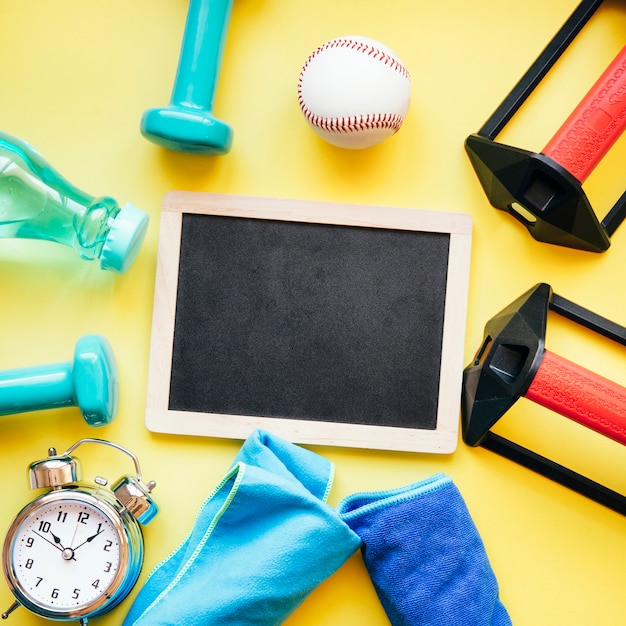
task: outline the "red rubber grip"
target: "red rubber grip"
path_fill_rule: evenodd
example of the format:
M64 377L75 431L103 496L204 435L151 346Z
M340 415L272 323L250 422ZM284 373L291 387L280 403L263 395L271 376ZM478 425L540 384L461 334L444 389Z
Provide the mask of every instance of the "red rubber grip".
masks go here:
M543 154L550 157L574 176L582 184L606 153L626 128L626 46L625 46L542 151Z
M621 443L626 445L626 388L570 362L563 358L546 351L538 370L525 397L535 402Z

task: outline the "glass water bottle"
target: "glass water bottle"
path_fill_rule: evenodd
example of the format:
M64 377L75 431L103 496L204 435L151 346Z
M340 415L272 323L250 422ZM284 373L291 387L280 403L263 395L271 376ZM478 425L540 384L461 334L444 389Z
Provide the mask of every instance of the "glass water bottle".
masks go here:
M131 266L142 244L147 228L149 219L147 214L129 203L121 207L113 198L91 196L73 186L61 176L26 142L0 131L0 238L22 238L46 240L72 247L83 260L99 260L102 269L123 273Z

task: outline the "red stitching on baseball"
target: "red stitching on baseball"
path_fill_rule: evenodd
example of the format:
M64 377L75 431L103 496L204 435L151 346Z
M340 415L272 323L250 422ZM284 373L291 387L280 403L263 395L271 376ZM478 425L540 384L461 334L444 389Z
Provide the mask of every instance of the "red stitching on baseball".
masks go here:
M331 118L322 117L311 112L303 100L302 91L303 76L311 62L323 51L335 48L351 48L365 53L381 61L410 80L410 75L404 66L396 59L382 50L368 43L347 38L340 38L329 41L317 48L308 58L301 71L298 83L298 102L305 117L314 127L333 132L349 132L376 129L391 129L396 133L403 123L403 117L397 114L369 114L351 117Z
M314 126L320 129L333 132L350 132L377 129L391 129L394 133L398 131L402 124L403 120L403 116L396 114L371 114L358 116L335 118L329 118L317 115L311 112L309 108L305 105L301 97L298 97L299 104L306 119Z
M330 41L317 48L308 58L304 65L300 74L299 87L301 83L303 74L312 60L325 50L336 48L352 48L374 57L387 64L410 80L410 75L404 66L396 59L382 50L368 43L347 38L339 38Z

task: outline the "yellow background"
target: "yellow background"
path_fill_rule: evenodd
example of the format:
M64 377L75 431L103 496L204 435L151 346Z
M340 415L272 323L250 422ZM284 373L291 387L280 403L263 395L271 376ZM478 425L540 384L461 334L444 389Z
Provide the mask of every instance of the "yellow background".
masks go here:
M161 198L170 189L413 207L471 213L474 225L465 361L469 362L481 341L485 321L536 283L549 282L555 292L616 322L625 324L626 225L613 236L611 250L599 255L536 243L515 220L489 206L462 147L467 134L476 132L577 5L576 0L442 0L434 3L415 0L235 0L213 112L235 129L233 150L223 157L201 157L165 151L140 137L139 122L144 109L169 102L188 3L178 0L0 0L0 128L31 143L71 182L93 195L107 194L151 213L151 227L136 264L123 277L100 271L95 263L81 262L71 250L53 244L0 240L0 369L70 360L76 338L85 333L103 333L112 344L120 368L121 406L117 421L98 431L85 426L76 408L3 417L0 423L0 528L6 529L17 510L32 497L27 485L26 466L45 456L49 445L64 450L81 436L101 436L126 446L139 455L145 478L156 480L160 514L146 530L147 555L142 578L177 545L190 528L201 503L224 474L241 442L151 434L143 425ZM331 504L356 491L394 488L442 471L449 474L460 489L482 537L501 589L501 596L516 626L609 625L624 623L624 560L626 556L626 519L489 452L462 444L449 456L392 453L332 448L314 448L337 465ZM296 103L297 74L309 54L324 41L344 34L375 37L397 52L412 75L412 103L402 130L386 142L367 151L349 152L325 144L307 126ZM538 152L625 42L626 7L608 0L498 140ZM626 494L625 448L521 399L493 430ZM357 624L376 626L388 624L358 554L310 596L288 620L290 626ZM547 348L617 382L626 385L625 347L592 336L575 324L550 319ZM601 218L625 188L626 140L619 141L584 186ZM131 470L124 458L96 448L80 455L87 477L100 473L112 479ZM120 625L138 586L123 605L94 624ZM26 626L43 622L21 609L6 622ZM0 584L0 610L8 608L13 596Z

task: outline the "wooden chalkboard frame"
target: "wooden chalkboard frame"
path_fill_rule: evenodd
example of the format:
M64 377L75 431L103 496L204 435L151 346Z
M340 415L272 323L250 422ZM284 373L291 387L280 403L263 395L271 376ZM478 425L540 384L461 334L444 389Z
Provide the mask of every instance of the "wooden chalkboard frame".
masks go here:
M145 422L149 431L172 434L244 439L256 428L263 428L295 443L416 452L448 454L456 449L458 437L472 230L472 217L463 213L388 207L178 191L171 191L165 195L162 206L155 287ZM406 428L271 417L262 417L170 410L169 403L183 218L184 214L201 214L322 224L441 233L449 235L445 299L436 429Z

